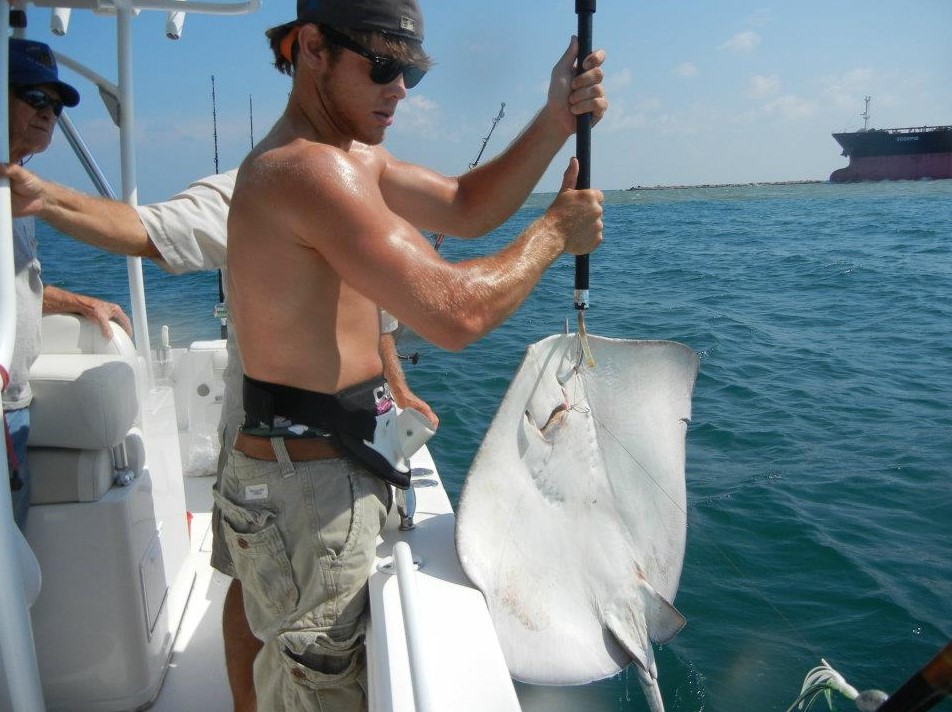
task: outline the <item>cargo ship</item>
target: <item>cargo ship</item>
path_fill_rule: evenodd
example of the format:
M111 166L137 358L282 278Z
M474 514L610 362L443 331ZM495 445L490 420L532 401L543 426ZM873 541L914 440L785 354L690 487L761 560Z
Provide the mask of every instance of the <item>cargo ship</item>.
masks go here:
M843 149L842 154L850 159L849 166L833 171L829 181L836 183L889 180L944 179L952 178L952 126L931 126L912 128L868 129L870 96L866 96L866 109L863 114L865 128L854 132L834 133L833 137Z

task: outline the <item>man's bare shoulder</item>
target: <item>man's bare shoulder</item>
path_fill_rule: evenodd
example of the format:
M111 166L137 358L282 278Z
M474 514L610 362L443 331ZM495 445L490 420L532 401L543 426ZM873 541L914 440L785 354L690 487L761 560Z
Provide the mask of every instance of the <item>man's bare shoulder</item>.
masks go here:
M229 223L236 236L241 230L251 235L260 232L260 224L267 223L275 234L280 233L320 250L337 249L342 241L354 248L354 235L373 236L389 231L386 219L388 212L380 191L378 171L366 162L362 149L347 150L331 145L295 139L279 146L260 147L247 157L239 170Z
M387 164L393 160L392 156L382 145L369 145L357 142L354 142L349 153L351 157L365 166L375 174L381 173L385 168Z
M300 190L310 191L316 188L326 188L350 183L356 179L362 165L346 152L336 146L305 140L296 140L273 148L257 149L249 155L241 165L238 175L236 190L251 188L279 195L292 194Z

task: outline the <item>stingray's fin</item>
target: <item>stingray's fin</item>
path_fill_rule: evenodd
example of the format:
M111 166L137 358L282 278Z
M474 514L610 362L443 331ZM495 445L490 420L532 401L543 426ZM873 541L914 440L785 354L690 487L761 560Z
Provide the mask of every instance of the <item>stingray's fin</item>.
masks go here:
M680 612L646 582L642 581L641 586L649 636L654 643L666 643L675 637L686 624L686 620Z
M685 618L643 579L639 582L635 595L624 600L615 600L604 612L602 620L620 645L636 663L635 668L651 712L664 712L664 706L657 680L658 674L651 642L666 642L673 638L685 624Z
M604 622L619 643L643 668L650 669L653 665L653 658L648 640L657 643L665 643L673 639L686 623L685 618L663 597L644 580L640 579L634 599L616 600L604 611Z

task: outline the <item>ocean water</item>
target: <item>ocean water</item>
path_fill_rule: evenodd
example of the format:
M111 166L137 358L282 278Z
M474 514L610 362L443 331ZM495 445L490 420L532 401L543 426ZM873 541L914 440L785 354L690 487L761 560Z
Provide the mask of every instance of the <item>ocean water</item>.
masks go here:
M843 185L821 184L613 192L606 194L605 245L592 256L589 331L606 337L671 339L687 344L702 357L687 440L688 535L677 606L689 622L673 642L655 648L662 692L669 712L786 711L809 669L825 658L857 688L893 691L952 637L952 181ZM454 502L481 438L528 344L572 325L572 260L565 259L547 273L527 303L498 330L459 354L445 353L409 335L399 343L403 353L419 353L418 365L405 365L409 382L442 419L430 446ZM146 285L154 341L162 324L169 324L175 344L217 337L215 274L172 277L147 264ZM41 227L41 255L47 282L128 304L124 259L95 252ZM528 710L647 710L635 673L629 669L608 680L576 688L519 688ZM542 212L553 196L533 196L509 223L481 241L445 241L444 254L453 261L496 249ZM856 709L843 699L836 709Z

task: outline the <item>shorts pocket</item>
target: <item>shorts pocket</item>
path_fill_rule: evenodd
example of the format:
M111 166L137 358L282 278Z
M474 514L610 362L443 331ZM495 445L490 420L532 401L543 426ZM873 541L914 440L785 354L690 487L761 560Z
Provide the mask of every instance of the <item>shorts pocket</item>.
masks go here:
M285 615L292 613L298 604L299 592L294 580L290 560L282 538L275 524L275 513L262 509L249 510L238 505L217 493L212 492L222 514L222 531L233 561L235 572L242 585L247 611L250 603L259 607L272 614ZM249 610L249 621L257 634L262 621L256 621Z
M339 641L324 631L285 631L277 636L283 655L285 668L295 682L316 691L346 687L355 683L365 666L364 644L364 627L361 623L355 633Z

